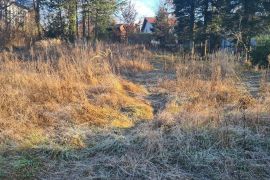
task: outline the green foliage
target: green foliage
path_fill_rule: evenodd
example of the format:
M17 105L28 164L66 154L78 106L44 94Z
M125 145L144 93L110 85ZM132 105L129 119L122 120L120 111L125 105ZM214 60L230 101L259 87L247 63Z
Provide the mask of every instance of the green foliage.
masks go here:
M263 66L267 66L269 64L270 58L270 35L263 35L265 36L260 36L256 38L257 43L257 47L255 47L251 53L252 59L252 63L255 65Z
M40 170L41 168L41 164L40 159L37 158L27 154L23 155L21 155L10 158L9 157L5 157L0 155L0 179L34 179L36 175Z
M77 0L69 0L68 3L68 20L69 22L68 27L69 25L68 31L69 39L72 43L75 39L76 34L77 14Z
M244 0L174 0L175 8L175 14L179 21L178 28L178 35L182 41L192 40L200 44L207 40L210 41L213 50L219 47L222 38L229 38L237 42L239 49L249 52L250 39L258 34L265 33L269 25L270 20L268 16L270 9L270 2L263 0L250 1Z
M42 0L42 9L46 10L43 18L45 19L44 28L46 32L45 34L50 37L65 37L71 41L74 41L78 33L80 26L78 25L82 24L83 32L84 32L83 36L86 36L86 31L89 31L88 36L92 35L92 28L94 33L93 36L95 39L106 32L107 29L111 24L113 20L113 14L116 13L122 1L106 0L84 0L80 1L74 0L57 0L53 1L49 0Z
M24 179L34 177L35 174L39 168L39 161L36 159L29 157L20 157L20 158L16 160L13 164L14 169L17 175L20 175L20 178Z
M106 0L93 0L91 1L86 3L85 5L87 10L86 10L89 14L91 18L91 21L94 26L94 39L98 38L99 35L104 33L106 30L110 25L112 21L112 16L117 9L117 5L116 1Z
M226 7L223 26L227 36L233 38L239 43L240 47L245 49L247 51L248 47L250 46L250 42L251 38L267 31L265 27L269 24L269 18L266 14L270 12L267 6L270 2L269 1L266 5L264 0L251 1L243 0L229 0L226 5Z
M59 15L59 13L54 13L56 14L52 14L49 18L50 18L50 21L48 25L47 30L45 34L47 37L54 38L61 37L65 36L66 32L65 31L65 25L63 21L61 19Z
M178 31L178 35L181 40L190 40L194 38L195 28L195 21L197 16L195 16L195 12L197 1L198 0L174 0L175 10L175 14L178 19L178 25L177 29Z
M165 45L169 43L172 43L174 39L174 24L172 19L170 19L169 14L165 7L161 7L159 10L159 11L156 18L157 20L156 24L154 26L154 35L158 41L159 40L161 43L161 45Z
M67 4L66 4L65 0L58 0L52 1L48 0L44 0L43 5L42 3L42 8L48 10L48 14L46 16L46 21L47 21L45 30L45 35L48 37L56 38L59 37L63 37L68 36L68 21L64 20L67 18L64 14L67 8Z

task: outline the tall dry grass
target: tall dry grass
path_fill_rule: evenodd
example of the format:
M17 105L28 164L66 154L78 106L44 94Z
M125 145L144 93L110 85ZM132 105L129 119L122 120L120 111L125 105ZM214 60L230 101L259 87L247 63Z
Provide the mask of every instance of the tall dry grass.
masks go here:
M238 65L233 56L219 52L207 61L198 60L194 61L179 58L175 61L176 79L164 80L159 83L160 91L168 95L168 101L164 110L159 113L152 122L139 124L136 128L130 129L127 133L102 130L89 133L90 144L87 149L76 153L79 159L60 163L63 170L60 174L56 166L51 167L51 162L45 165L51 174L41 174L47 178L61 178L74 179L78 178L131 179L266 179L270 178L269 163L270 152L269 135L269 117L265 119L265 113L270 113L263 106L265 102L252 97L242 84L236 73Z
M0 118L0 123L1 127L0 140L1 145L20 145L24 146L26 140L36 136L45 138L40 138L41 144L44 139L48 139L54 141L57 136L61 136L61 132L57 132L59 128L63 130L76 124L83 124L99 126L118 127L131 127L135 121L144 120L151 120L153 117L152 108L147 101L142 98L147 95L147 90L124 79L113 72L113 67L119 66L123 70L122 64L118 65L118 61L111 58L112 54L103 46L104 50L96 51L89 47L71 47L61 43L57 40L40 42L27 53L20 54L12 53L4 53L0 55ZM36 144L40 142L33 142Z
M152 58L150 53L139 46L125 48L121 45L108 45L104 44L97 47L99 53L95 53L91 48L79 47L50 47L38 53L32 49L29 56L20 55L19 58L27 58L40 59L36 61L23 61L9 54L2 55L0 74L1 83L0 88L3 93L0 103L1 107L1 139L5 145L14 146L14 142L20 142L23 149L16 153L12 151L0 156L0 177L18 179L26 178L61 179L270 179L269 163L270 155L269 110L267 106L268 98L266 87L261 98L254 98L243 85L237 71L239 66L232 55L225 53L218 53L209 57L209 60L191 60L187 57L177 56L171 56L167 59L159 58L158 67L164 59L164 75L170 67L171 79L161 79L155 88L159 90L161 95L166 93L165 109L160 109L154 120L140 123L133 127L125 130L105 127L130 127L135 120L153 119L152 108L146 100L147 91L143 88L124 79L120 74L131 75L138 72L127 73L129 67L136 69L137 65L129 66L130 62L120 63L124 60L133 61L137 58L141 65L138 71L145 71L149 70L147 62L148 58ZM124 72L123 67L127 68Z

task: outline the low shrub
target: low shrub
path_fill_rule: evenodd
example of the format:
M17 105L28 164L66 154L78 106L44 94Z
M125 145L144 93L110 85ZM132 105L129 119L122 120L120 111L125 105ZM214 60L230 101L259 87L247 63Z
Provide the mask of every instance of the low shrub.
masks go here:
M270 35L265 35L267 36L261 36L257 38L257 47L251 52L252 62L255 65L264 66L264 67L268 65L269 64L270 46Z

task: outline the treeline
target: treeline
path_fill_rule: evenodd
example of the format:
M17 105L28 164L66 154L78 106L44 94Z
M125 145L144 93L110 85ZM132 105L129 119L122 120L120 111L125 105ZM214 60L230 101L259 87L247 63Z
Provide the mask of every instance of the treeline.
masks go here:
M113 15L116 14L119 9L124 3L124 1L116 0L20 0L19 2L30 7L34 11L35 17L34 18L39 37L43 36L50 37L59 37L66 38L71 41L74 41L79 35L82 37L95 39L103 33L104 33L109 26L114 22Z
M194 53L196 46L200 45L203 54L219 49L223 38L235 44L236 51L244 51L247 59L250 52L251 43L251 39L261 34L265 34L269 33L270 21L269 15L270 13L270 1L266 0L173 0L175 11L175 16L177 17L178 23L176 30L180 42L190 42L192 47L192 53Z
M161 0L162 3L156 17L156 22L153 26L153 36L149 35L159 41L161 46L171 45L173 43L180 44L193 54L198 53L204 56L221 48L222 44L232 44L233 51L244 53L247 61L252 53L251 52L252 39L258 36L262 37L270 33L270 0ZM127 24L133 24L137 19L137 12L130 0L17 0L17 2L26 6L31 10L32 21L30 21L30 30L34 30L36 39L44 37L53 37L62 38L72 42L78 38L82 39L95 40L105 35L108 31L115 23L116 16L122 15L121 20ZM0 0L0 10L5 9L12 0ZM266 48L260 48L264 51L262 57L266 57L270 52L265 50ZM10 35L11 33L16 34L17 33L6 28L6 34ZM1 32L0 37L4 34L2 37L6 38L8 36ZM256 43L261 45L262 43L257 41ZM128 35L128 28L126 34Z

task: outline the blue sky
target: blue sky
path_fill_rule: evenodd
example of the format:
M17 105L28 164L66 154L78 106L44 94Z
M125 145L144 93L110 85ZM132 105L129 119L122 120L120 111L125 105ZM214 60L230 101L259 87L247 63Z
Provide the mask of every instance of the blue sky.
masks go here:
M139 15L138 15L139 17L137 18L148 17L155 16L156 11L159 4L160 0L132 0L132 1L135 5L137 11Z

